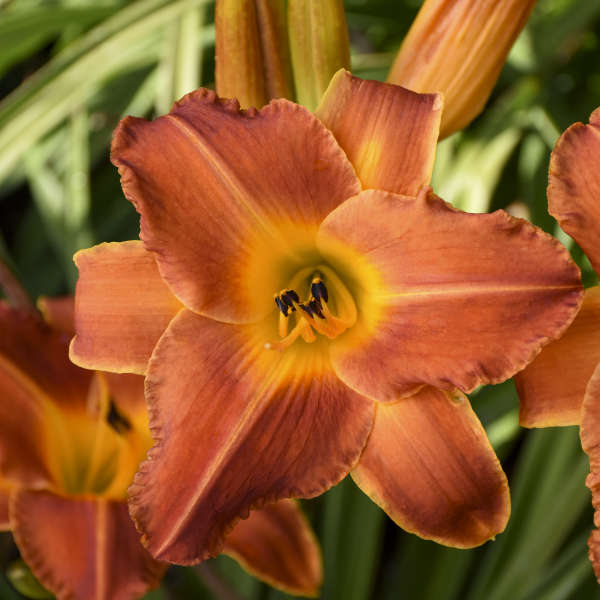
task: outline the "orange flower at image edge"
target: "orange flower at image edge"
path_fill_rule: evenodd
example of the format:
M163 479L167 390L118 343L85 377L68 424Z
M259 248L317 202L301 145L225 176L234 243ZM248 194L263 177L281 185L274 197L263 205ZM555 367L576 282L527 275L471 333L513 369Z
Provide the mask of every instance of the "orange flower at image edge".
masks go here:
M51 327L34 316L0 302L0 390L3 400L0 407L0 526L11 530L22 555L38 579L60 599L91 600L122 600L138 598L161 579L167 565L154 560L139 542L139 536L128 514L125 494L136 469L151 443L147 422L141 376L92 372L75 367L68 359L68 342L72 334L73 301L68 299L44 299L40 305ZM297 594L315 595L321 579L320 553L311 530L293 501L287 500L272 505L241 522L227 537L224 550L266 581Z
M150 552L160 559L186 564L218 553L231 526L251 508L285 497L316 497L351 472L357 484L403 528L442 543L463 548L481 544L504 529L510 509L507 481L481 425L463 394L484 383L501 382L525 366L546 342L559 336L576 314L582 295L579 271L562 245L540 230L505 213L473 215L454 210L425 187L431 176L441 112L441 98L337 73L315 115L287 100L275 100L261 110L240 111L238 104L202 89L185 96L168 114L151 122L127 117L114 135L112 157L121 174L124 193L141 215L141 241L102 244L75 255L80 274L76 295L76 334L71 347L72 360L89 368L144 373L154 445L129 490L131 512Z
M586 482L592 491L592 500L595 510L595 525L600 528L600 345L597 340L600 335L600 285L586 290L581 310L563 337L543 350L535 361L515 379L520 399L520 419L522 426L539 427L581 424L580 434L583 448L590 458L590 474ZM600 107L590 117L590 124L575 123L564 132L553 150L549 172L548 201L549 211L557 220L564 231L573 237L587 255L596 273L600 274ZM589 538L590 556L597 577L600 583L600 531L596 528Z

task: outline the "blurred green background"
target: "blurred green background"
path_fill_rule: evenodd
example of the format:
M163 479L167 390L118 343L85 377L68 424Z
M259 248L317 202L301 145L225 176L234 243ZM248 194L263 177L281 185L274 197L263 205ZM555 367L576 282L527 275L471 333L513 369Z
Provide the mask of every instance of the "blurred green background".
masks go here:
M0 0L0 257L12 266L32 296L71 293L76 279L72 253L93 243L137 238L138 220L133 208L122 196L117 172L108 159L111 133L121 117L128 114L148 117L168 111L172 101L199 85L214 85L214 6L207 0ZM478 390L471 398L509 477L514 507L509 528L493 542L471 551L451 550L406 534L395 525L348 479L317 500L302 503L322 542L325 572L322 597L331 600L551 600L600 598L600 592L587 557L586 540L593 523L590 495L584 483L589 464L581 451L577 428L524 431L517 426L518 401L512 381ZM484 113L465 130L440 143L434 175L435 192L464 210L483 212L501 207L529 219L565 242L582 268L586 286L596 282L586 258L547 214L545 191L550 151L560 132L575 121L584 121L600 103L600 2L596 0L540 0L528 24L515 45ZM420 0L346 0L347 18L351 37L353 72L364 77L384 79L397 49L418 10ZM231 559L221 558L207 562L208 569L171 567L160 589L147 596L154 600L197 598L275 600L288 597L249 577ZM21 599L4 577L7 565L18 556L8 535L0 543L0 598Z

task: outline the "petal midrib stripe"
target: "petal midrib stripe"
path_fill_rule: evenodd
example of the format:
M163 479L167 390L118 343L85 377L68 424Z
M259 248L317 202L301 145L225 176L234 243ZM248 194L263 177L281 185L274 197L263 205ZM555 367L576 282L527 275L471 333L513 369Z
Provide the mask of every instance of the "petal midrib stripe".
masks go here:
M252 393L253 397L244 410L234 429L211 464L209 469L202 477L197 486L191 499L175 524L171 529L168 535L154 554L159 555L171 544L185 526L199 500L212 481L213 481L243 438L243 432L247 431L247 426L254 420L259 420L262 413L258 408L261 404L269 400L268 389L281 377L277 369L273 369L268 377L264 378L257 390ZM252 357L248 357L248 362L252 364Z
M481 286L434 289L427 290L419 289L409 289L397 292L374 294L374 297L379 300L390 300L403 298L454 295L461 295L466 296L476 294L478 295L483 294L526 293L551 291L556 290L575 291L580 289L579 285L572 284L556 285L531 285L526 284L519 286L485 287Z
M282 247L286 247L286 243L278 229L261 215L247 200L239 181L218 152L213 148L209 147L202 139L201 134L196 129L189 125L185 119L177 115L170 114L163 117L170 121L189 141L193 147L204 159L206 164L212 168L224 185L239 204L244 207L247 211L256 221L261 228L271 237L277 239L281 242Z

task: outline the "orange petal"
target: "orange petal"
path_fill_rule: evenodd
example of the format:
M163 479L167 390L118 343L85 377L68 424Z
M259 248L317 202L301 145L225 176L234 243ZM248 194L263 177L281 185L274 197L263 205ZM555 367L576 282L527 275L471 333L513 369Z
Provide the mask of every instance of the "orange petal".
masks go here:
M595 511L594 516L594 524L596 528L592 533L588 542L589 548L589 555L597 578L600 583L600 456L600 364L595 370L588 384L582 406L580 435L583 449L589 457L590 465L590 473L585 481L592 494L592 503Z
M119 243L105 243L76 253L74 259L79 271L79 278L76 289L75 308L76 335L71 344L71 360L82 367L107 371L144 373L154 346L181 305L160 277L153 255L145 249L139 240Z
M545 347L536 359L525 369L514 377L520 401L520 424L526 427L544 427L579 424L581 420L581 406L589 379L600 360L600 347L595 336L600 330L600 285L586 290L582 307L564 336Z
M27 313L12 308L5 303L0 303L0 356L24 373L49 397L66 405L79 402L86 397L90 383L91 374L78 368L69 362L67 352L70 335L57 332Z
M58 455L52 442L58 429L60 421L56 405L68 410L84 408L92 379L92 373L76 368L68 359L68 335L55 332L47 325L33 316L0 303L0 398L0 473L12 481L34 486L43 485L56 479Z
M597 528L591 532L591 533L588 539L588 545L589 551L588 555L593 567L596 578L600 584L600 532Z
M442 97L437 94L418 94L398 86L360 79L341 69L332 79L316 114L333 133L354 166L364 188L381 189L401 194L416 195L422 186L429 183L432 172L443 104Z
M320 548L313 532L296 501L286 499L251 512L248 519L240 520L226 538L224 552L236 559L251 573L273 586L295 595L317 596L323 575Z
M348 160L331 135L309 111L286 100L275 100L259 111L240 112L236 101L220 101L213 92L201 88L176 103L171 113L152 122L131 118L123 120L114 135L111 160L119 167L125 194L141 215L141 236L146 248L155 252L161 274L174 292L188 308L219 320L231 322L252 322L272 311L274 287L265 294L256 294L255 289L264 279L265 264L290 254L287 227L304 228L308 246L312 244L317 226L332 209L359 190L359 183Z
M10 530L9 505L10 495L14 489L14 485L7 480L0 477L0 531L5 531Z
M553 238L525 221L513 218L501 211L490 214L467 214L452 208L425 188L416 199L378 191L366 191L344 203L325 220L319 232L318 244L325 251L336 244L352 249L380 273L381 284L368 291L375 310L368 334L356 327L334 341L331 350L332 363L339 377L356 391L378 400L393 400L416 391L423 383L443 389L458 388L468 392L480 384L502 382L524 367L544 345L561 334L575 316L583 295L578 269L565 249Z
M3 399L0 403L0 470L4 476L15 482L31 485L44 485L54 480L55 475L49 450L50 442L48 429L50 409L50 402L35 383L0 355L0 395Z
M333 373L326 359L326 343L319 354L319 348L303 344L304 353L264 350L253 327L226 324L207 319L185 310L174 319L153 353L146 381L151 429L155 443L129 491L132 514L151 553L157 558L183 564L191 563L220 553L225 536L239 518L247 516L249 509L287 497L314 497L342 479L358 459L372 425L373 407L372 402L346 388Z
M96 499L69 499L46 492L21 490L14 494L10 509L15 539L23 557L41 583L61 600L128 600L141 597L148 589L157 586L164 572L165 566L152 559L140 543L138 534L129 517L125 503Z
M71 335L75 334L74 319L74 297L70 296L52 297L41 296L37 302L37 306L43 316L45 321L55 330Z
M480 545L505 529L510 512L510 499L507 480L482 427L467 398L458 392L449 393L427 387L418 393L395 403L378 405L373 430L362 456L352 475L357 484L401 527L422 537L447 545L464 548Z
M600 121L600 107L590 117L590 124L575 123L564 132L558 141L552 153L549 170L548 203L550 213L556 218L563 230L575 239L589 258L596 272L600 274L600 205L598 201L600 194Z

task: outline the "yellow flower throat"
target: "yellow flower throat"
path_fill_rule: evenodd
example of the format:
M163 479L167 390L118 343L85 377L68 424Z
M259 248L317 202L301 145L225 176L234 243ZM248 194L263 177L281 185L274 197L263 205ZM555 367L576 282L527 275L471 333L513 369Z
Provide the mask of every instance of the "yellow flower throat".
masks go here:
M281 341L265 344L265 349L284 350L300 337L307 343L313 343L317 338L315 332L333 340L356 323L357 311L354 299L342 281L331 268L325 265L301 269L292 279L288 287L273 296L279 312L279 323L278 330ZM301 299L297 291L307 287L306 282L309 282L305 301ZM338 315L333 315L330 307L333 301ZM294 317L296 325L290 330L290 321Z

